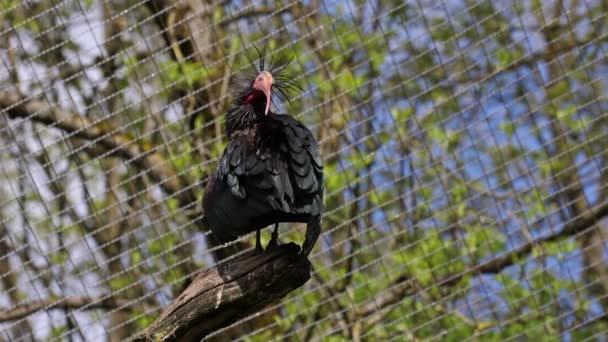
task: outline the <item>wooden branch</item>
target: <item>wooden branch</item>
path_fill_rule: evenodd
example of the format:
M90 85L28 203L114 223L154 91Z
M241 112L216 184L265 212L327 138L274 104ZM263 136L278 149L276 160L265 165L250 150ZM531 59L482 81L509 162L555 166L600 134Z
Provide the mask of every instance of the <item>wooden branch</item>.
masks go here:
M463 273L446 278L441 281L441 285L449 285L453 284L467 274L471 273L488 274L501 272L503 269L516 263L532 251L534 247L544 243L560 240L564 238L572 236L580 232L588 229L594 226L601 220L608 215L608 202L605 202L572 219L571 223L566 225L562 230L554 234L541 237L533 241L527 242L503 255L491 259L483 263L474 266L468 269Z
M41 100L26 98L20 95L17 91L11 90L0 91L0 113L6 113L9 118L20 118L41 123L51 127L63 130L89 142L96 147L100 147L110 155L116 155L132 163L141 170L147 172L167 193L175 195L182 204L190 203L196 197L190 192L183 189L189 189L188 184L181 184L180 179L170 163L164 159L162 155L149 149L142 147L126 135L120 133L118 129L109 127L102 122L93 124L85 117L48 104Z
M573 236L594 226L601 220L608 216L608 202L604 202L581 215L575 218L560 231L523 244L505 253L478 264L473 265L461 272L446 276L438 280L437 286L444 286L448 287L456 284L466 276L473 274L496 274L508 267L515 264L523 259L532 251L534 247L544 243L556 241ZM386 290L379 293L373 298L359 308L358 312L358 316L363 318L368 317L377 312L378 309L390 306L399 302L405 297L416 294L419 290L415 282L409 276L403 275L396 279Z
M311 266L309 261L299 254L300 248L294 242L260 254L250 254L201 272L192 282L160 316L155 322L133 338L133 341L188 341L199 340L209 334L238 320L258 311L269 304L283 297L309 280Z
M126 311L130 311L136 308L145 310L151 307L146 304L143 305L135 300L129 299L110 297L87 297L74 296L62 298L52 298L41 300L31 301L20 304L10 309L4 310L0 310L0 322L17 320L28 316L41 310L64 309L80 309L86 307L87 310L100 309L110 310L117 309Z

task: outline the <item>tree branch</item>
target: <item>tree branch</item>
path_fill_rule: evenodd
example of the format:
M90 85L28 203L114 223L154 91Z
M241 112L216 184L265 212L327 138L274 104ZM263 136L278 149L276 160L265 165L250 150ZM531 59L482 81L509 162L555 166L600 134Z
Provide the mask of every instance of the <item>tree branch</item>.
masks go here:
M133 338L133 341L182 341L199 340L207 335L257 311L306 283L310 277L310 262L298 253L300 249L294 242L260 254L249 255L201 272L193 281L161 315L158 319L143 331Z
M605 202L587 211L578 217L575 217L571 223L567 225L560 231L552 235L548 235L526 243L514 249L503 255L491 259L485 262L472 267L465 272L458 275L446 277L439 285L450 285L461 279L464 275L472 273L500 273L503 269L516 263L523 257L532 251L533 247L540 244L555 241L572 236L597 224L602 219L608 215L608 202Z
M4 310L0 310L0 322L4 322L21 319L41 310L64 309L80 309L84 307L88 310L99 309L103 309L107 310L118 309L126 311L130 311L134 309L134 305L141 309L142 304L138 303L131 299L118 298L112 297L85 297L73 296L59 299L53 298L26 302L18 305L10 309ZM147 308L149 305L144 304Z
M111 155L115 155L127 161L131 162L141 170L147 172L167 193L175 195L183 205L190 203L196 198L192 192L184 189L190 189L186 184L181 184L180 179L175 171L162 155L138 144L127 136L118 132L118 129L110 127L102 122L94 124L84 117L47 104L43 101L26 98L22 97L17 91L6 90L0 92L0 113L6 113L9 118L19 118L26 119L41 123L51 127L63 130L79 138L87 140L95 147L100 147Z
M242 19L246 19L259 16L271 15L272 14L279 15L289 10L289 6L285 6L279 9L272 7L266 7L252 8L238 12L226 18L221 20L218 24L223 26L223 27L227 26L232 23L236 22Z
M472 274L495 274L499 273L507 267L515 264L523 258L533 250L534 246L545 243L555 241L572 236L593 226L608 215L608 201L595 207L576 218L569 224L565 226L562 230L554 234L545 236L523 244L502 255L493 258L485 262L474 265L459 273L446 276L439 280L437 286L452 286L466 276ZM379 307L383 308L399 302L406 296L415 294L418 289L413 280L406 276L401 276L388 286L387 290L380 292L366 304L362 306L358 312L358 317L368 317L376 312Z

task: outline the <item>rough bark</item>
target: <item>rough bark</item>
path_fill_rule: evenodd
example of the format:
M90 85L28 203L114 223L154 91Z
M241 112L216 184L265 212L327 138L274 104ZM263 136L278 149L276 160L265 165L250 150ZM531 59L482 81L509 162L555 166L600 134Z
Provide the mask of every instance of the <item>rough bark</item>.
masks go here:
M298 253L300 249L297 245L290 243L260 254L250 254L201 272L170 306L166 308L156 321L132 339L134 341L184 341L199 340L207 335L255 312L286 295L290 292L306 283L310 277L310 262Z

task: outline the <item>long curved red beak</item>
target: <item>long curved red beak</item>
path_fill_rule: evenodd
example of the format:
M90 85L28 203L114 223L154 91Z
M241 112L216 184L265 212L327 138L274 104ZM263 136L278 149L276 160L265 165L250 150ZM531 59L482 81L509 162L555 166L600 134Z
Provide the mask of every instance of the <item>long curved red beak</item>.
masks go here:
M273 81L273 77L271 73L267 71L263 71L258 74L255 80L253 85L253 89L263 92L266 97L265 115L267 115L270 109L271 101L271 92Z

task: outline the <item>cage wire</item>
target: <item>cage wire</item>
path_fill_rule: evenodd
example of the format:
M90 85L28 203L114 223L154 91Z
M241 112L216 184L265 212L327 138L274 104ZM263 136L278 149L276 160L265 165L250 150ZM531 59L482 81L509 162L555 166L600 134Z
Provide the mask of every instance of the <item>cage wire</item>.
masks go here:
M467 1L463 0L289 1L158 0L124 1L6 1L0 9L0 341L59 340L122 340L146 328L199 271L251 251L255 237L249 234L228 245L213 245L197 223L203 213L200 204L203 189L226 143L222 120L230 101L230 77L245 67L256 46L270 58L293 57L289 72L305 89L285 103L273 103L274 109L302 120L318 139L325 167L325 209L322 234L310 257L313 268L310 282L287 297L206 337L210 340L260 341L285 339L298 341L455 340L519 340L526 337L570 341L605 340L607 333L608 281L605 218L608 213L608 120L607 3L603 1ZM303 241L303 225L281 224L280 241ZM227 256L238 245L241 250Z

